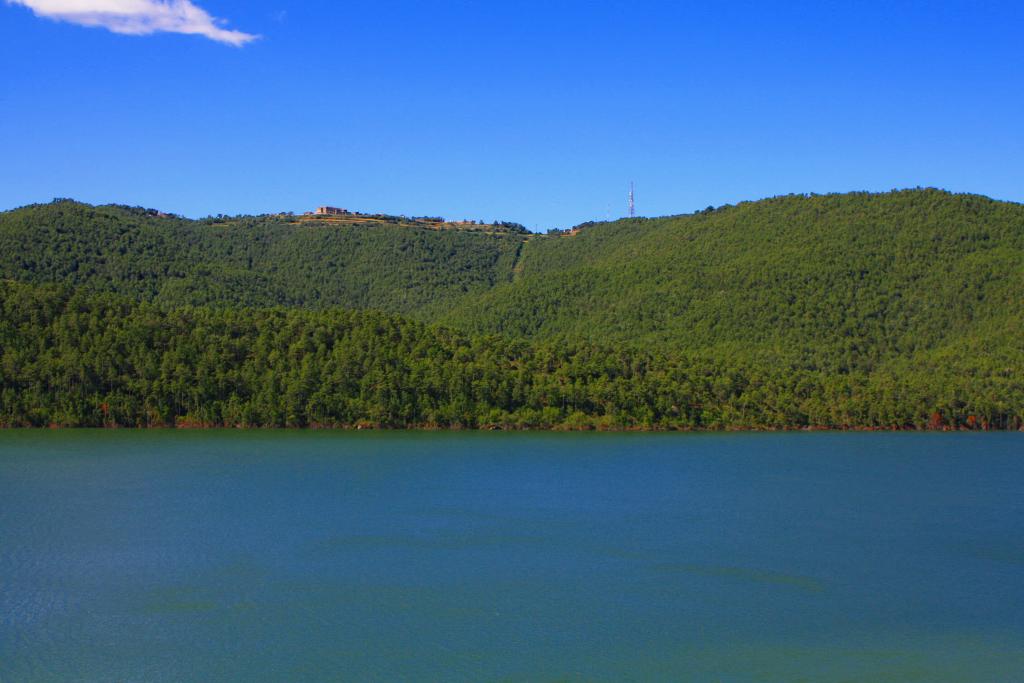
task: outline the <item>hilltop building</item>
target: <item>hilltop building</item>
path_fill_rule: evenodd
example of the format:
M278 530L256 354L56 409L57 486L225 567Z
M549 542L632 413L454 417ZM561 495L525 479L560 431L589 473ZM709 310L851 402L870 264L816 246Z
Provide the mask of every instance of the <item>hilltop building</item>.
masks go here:
M320 206L315 210L315 215L346 215L350 213L347 209L328 206Z

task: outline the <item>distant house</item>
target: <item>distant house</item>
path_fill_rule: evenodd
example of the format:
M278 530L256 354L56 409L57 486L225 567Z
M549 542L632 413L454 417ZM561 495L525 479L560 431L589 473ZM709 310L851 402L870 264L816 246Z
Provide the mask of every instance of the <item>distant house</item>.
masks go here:
M315 214L318 215L346 215L350 213L349 211L343 208L340 208L328 206L321 206L316 209Z

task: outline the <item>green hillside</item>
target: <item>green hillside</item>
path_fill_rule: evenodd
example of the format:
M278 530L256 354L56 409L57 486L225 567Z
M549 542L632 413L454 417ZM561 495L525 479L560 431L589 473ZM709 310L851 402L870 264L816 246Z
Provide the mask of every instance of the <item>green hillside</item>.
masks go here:
M1007 343L999 331L1024 319L1024 206L926 189L878 195L793 196L753 202L692 215L657 219L636 219L586 226L574 237L531 240L524 248L514 283L502 282L481 296L465 300L442 320L466 330L535 338L563 336L730 356L796 358L835 370L872 369L880 362L954 345L979 354L987 342Z
M166 305L270 306L277 305L315 307L339 305L354 308L377 308L399 312L421 312L425 307L483 291L508 278L524 235L510 229L481 233L476 225L464 230L425 229L396 218L303 221L287 216L220 218L193 221L136 208L117 206L91 206L67 200L0 213L0 277L35 283L58 283L121 294Z
M646 428L1020 426L1024 421L1024 205L932 190L780 197L681 216L584 225L572 235L524 235L513 226L433 226L387 217L312 219L272 216L188 220L141 209L60 201L0 213L0 276L5 317L0 323L0 424L287 424Z

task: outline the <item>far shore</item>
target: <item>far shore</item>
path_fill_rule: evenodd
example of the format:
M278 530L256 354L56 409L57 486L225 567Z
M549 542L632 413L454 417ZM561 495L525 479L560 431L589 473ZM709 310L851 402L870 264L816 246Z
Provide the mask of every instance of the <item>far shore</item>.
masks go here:
M351 425L329 425L319 424L278 426L274 425L208 424L189 422L183 422L176 424L132 425L71 425L51 424L43 426L27 425L0 425L0 431L20 431L127 430L141 430L191 431L200 430L334 431L345 432L365 431L410 432L494 432L499 431L564 433L577 432L630 433L715 433L824 432L902 432L939 433L1024 432L1024 425L1003 428L987 426L970 427L966 425L933 427L904 426L822 425L796 426L701 426L697 427L659 426L556 425L548 426L483 425L478 426L419 424L397 426L393 425L362 423Z

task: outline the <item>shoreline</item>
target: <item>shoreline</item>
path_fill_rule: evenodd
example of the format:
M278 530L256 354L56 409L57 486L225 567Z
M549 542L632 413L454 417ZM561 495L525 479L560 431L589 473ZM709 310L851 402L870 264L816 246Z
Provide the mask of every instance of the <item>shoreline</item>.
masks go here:
M709 426L705 427L645 426L612 427L602 426L493 426L444 426L420 424L398 426L374 424L340 425L245 425L180 423L155 425L68 425L52 424L43 426L33 425L0 425L0 431L34 431L117 430L141 431L160 430L172 431L253 430L278 431L325 431L348 432L371 431L396 432L477 432L606 433L762 433L785 432L885 432L948 433L1003 433L1024 432L1024 426L1003 428L987 426L970 427L966 425L934 427L900 426Z

